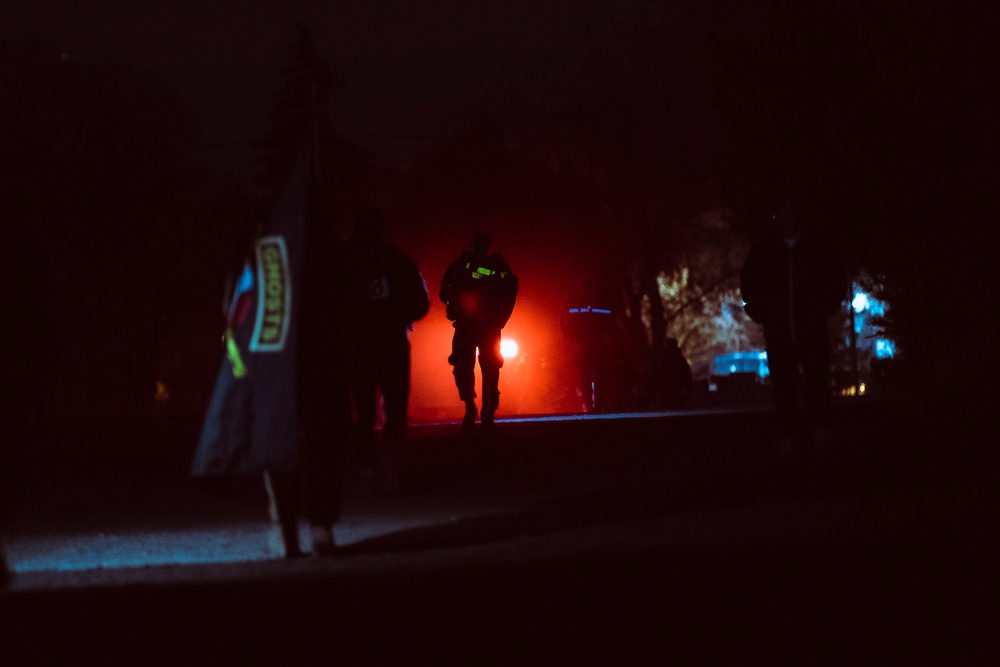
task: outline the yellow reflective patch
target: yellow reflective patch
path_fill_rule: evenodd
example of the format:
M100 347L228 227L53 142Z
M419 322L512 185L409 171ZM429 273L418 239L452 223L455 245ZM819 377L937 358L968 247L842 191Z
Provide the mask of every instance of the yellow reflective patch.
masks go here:
M234 339L232 327L226 329L226 342L227 356L233 367L233 374L234 378L241 379L246 375L246 368L241 356L239 349Z
M256 245L257 267L259 284L255 327L248 346L250 352L281 352L285 349L286 341L291 322L291 308L292 288L288 254L284 237L276 235L259 238Z

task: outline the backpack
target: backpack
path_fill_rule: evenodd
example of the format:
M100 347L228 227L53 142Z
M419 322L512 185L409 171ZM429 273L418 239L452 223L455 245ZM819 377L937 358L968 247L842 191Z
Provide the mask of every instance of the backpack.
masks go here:
M500 254L495 253L484 258L467 251L450 266L442 282L441 299L446 303L446 314L449 320L466 324L477 324L502 328L511 317L518 290L518 280Z

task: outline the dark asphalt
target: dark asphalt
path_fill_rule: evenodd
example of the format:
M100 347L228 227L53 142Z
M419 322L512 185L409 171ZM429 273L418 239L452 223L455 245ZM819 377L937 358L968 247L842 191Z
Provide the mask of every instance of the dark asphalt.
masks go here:
M304 659L325 664L624 664L784 662L798 664L995 664L999 615L995 426L983 410L956 402L881 402L862 399L836 405L840 448L824 456L781 461L773 454L769 411L657 415L627 418L505 421L495 441L465 442L455 437L455 424L413 426L407 494L392 498L360 498L349 489L335 559L285 561L265 556L232 561L148 564L137 567L31 569L13 557L41 544L85 542L96 534L120 534L123 545L153 534L169 536L147 551L184 551L183 542L226 531L252 551L263 538L252 526L266 525L264 500L256 484L235 484L228 499L208 495L185 476L196 429L166 424L54 425L18 458L5 546L16 572L10 591L0 596L0 659L3 664L69 664L87 658L131 664L281 663Z

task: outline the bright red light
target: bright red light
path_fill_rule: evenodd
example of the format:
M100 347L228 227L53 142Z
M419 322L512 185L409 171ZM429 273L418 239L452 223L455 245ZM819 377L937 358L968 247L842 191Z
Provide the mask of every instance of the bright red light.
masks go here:
M501 399L498 416L565 413L579 409L575 388L578 373L567 350L557 322L563 304L560 295L547 286L554 282L546 275L533 275L527 262L519 274L521 291L511 319L503 329L501 341L501 354L505 361L500 374ZM426 317L415 323L411 336L411 384L409 415L415 421L461 420L465 407L458 394L452 367L448 362L455 328L446 317L445 306L440 300L432 298L431 310ZM441 276L452 257L448 254L435 262L428 260L422 263L425 275ZM481 370L477 363L475 370L477 393L481 394Z

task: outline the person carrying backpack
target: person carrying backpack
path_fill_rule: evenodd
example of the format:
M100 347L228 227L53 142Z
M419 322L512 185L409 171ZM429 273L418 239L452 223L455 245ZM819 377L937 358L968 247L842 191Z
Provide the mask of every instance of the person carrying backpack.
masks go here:
M339 307L344 335L344 360L356 413L355 433L361 472L364 483L374 481L376 490L385 493L398 492L401 482L397 474L395 458L405 435L411 370L409 334L414 322L423 318L430 306L426 284L414 260L387 242L384 237L386 219L380 208L368 207L358 214L353 232L338 267L343 273L340 283ZM385 424L382 442L375 443L375 426L377 415L377 397L380 390L384 402Z
M446 306L446 314L455 329L448 363L452 365L459 396L466 408L462 424L465 431L472 430L478 415L482 426L487 431L494 429L494 417L499 405L499 374L504 361L500 351L501 332L512 314L518 293L518 280L500 254L490 254L491 238L483 233L476 233L468 250L464 251L447 269L442 279L439 297ZM482 377L482 415L477 414L474 368L478 356Z

